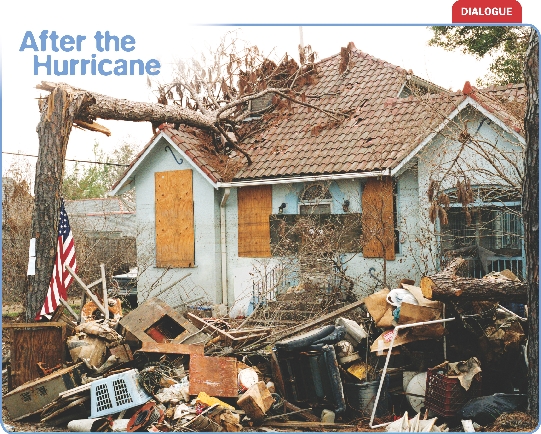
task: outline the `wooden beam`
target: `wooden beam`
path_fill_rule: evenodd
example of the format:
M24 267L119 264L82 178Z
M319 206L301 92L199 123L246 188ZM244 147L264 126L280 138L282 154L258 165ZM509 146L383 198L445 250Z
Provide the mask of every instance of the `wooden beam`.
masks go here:
M75 273L68 265L65 265L66 270L72 275L77 282L85 291L100 310L105 316L106 311L104 307L100 302L99 300L94 294Z
M156 353L173 354L193 354L204 355L204 345L171 343L143 342L141 347L140 352Z
M262 426L281 428L288 430L289 429L301 429L305 428L309 431L313 431L315 429L345 429L349 431L356 431L356 425L337 423L314 422L306 421L300 421L278 422L270 420L272 421L263 421Z
M308 323L299 326L279 334L279 339L283 339L292 335L300 333L306 330L311 329L337 317L352 310L361 306L364 302L364 300L360 300L355 302L336 310L317 319Z

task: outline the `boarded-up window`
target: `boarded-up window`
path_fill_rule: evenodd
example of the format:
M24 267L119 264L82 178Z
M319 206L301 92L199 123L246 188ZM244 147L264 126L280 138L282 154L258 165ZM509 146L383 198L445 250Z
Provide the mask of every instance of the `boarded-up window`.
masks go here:
M383 258L385 253L386 259L391 260L395 259L394 203L394 196L393 181L391 177L385 177L381 178L370 178L365 185L362 196L362 220L364 245L363 250L363 256L373 258Z
M156 243L156 267L194 267L194 224L192 178L192 170L180 170L182 171L155 172Z
M242 187L237 190L238 202L238 257L271 257L270 244L270 230L269 217L272 212L272 186L262 185L264 186Z

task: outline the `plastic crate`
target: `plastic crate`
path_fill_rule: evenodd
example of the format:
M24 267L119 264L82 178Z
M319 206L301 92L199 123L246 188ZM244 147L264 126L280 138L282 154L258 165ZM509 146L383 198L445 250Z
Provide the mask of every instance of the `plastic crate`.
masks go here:
M467 391L461 386L460 381L457 377L447 376L441 373L442 367L438 366L427 371L427 376L425 400L424 404L426 408L443 417L454 417L467 401L473 398L481 396L482 392L481 383L481 372L477 373L473 378L470 388Z
M152 398L139 384L137 377L139 372L134 369L128 371L110 376L100 380L96 380L91 383L91 417L95 418L119 412L123 410L144 404Z

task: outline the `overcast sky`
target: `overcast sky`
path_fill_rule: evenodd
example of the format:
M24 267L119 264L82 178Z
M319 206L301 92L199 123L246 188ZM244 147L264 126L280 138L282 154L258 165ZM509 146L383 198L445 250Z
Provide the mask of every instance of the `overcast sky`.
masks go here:
M2 150L36 155L38 150L38 140L35 130L39 117L36 99L41 93L34 88L41 80L66 82L74 86L121 98L155 102L155 97L146 85L146 76L95 76L89 75L47 76L44 68L39 68L40 74L34 75L34 55L44 62L49 53L53 59L90 59L94 53L98 59L157 59L162 63L161 73L154 78L167 82L170 66L177 58L187 58L217 44L221 36L229 30L237 29L240 37L260 47L263 52L288 53L296 57L300 38L299 23L302 27L304 44L311 45L321 59L339 52L341 47L352 41L358 49L406 69L443 87L457 90L462 88L466 79L473 83L486 74L490 59L478 60L471 56L427 46L432 33L426 28L427 24L450 23L452 1L385 1L377 2L295 2L289 1L257 2L200 2L187 8L182 2L145 2L145 8L138 7L144 3L129 3L97 1L87 4L64 2L27 2L11 8L23 8L18 13L2 14ZM103 149L113 149L125 140L142 147L152 137L150 124L99 120L113 132L111 138L97 133L73 129L68 146L67 159L92 159L93 142L98 141ZM19 51L26 32L31 31L40 49L39 33L45 29L59 35L86 36L81 45L81 51L54 52L49 41L45 52L35 52L29 48ZM119 37L130 35L136 40L131 52L97 52L93 36L97 31L108 32ZM523 22L535 24L540 8L535 0L522 0ZM2 154L2 169L4 174L15 157ZM345 25L346 23L371 25Z

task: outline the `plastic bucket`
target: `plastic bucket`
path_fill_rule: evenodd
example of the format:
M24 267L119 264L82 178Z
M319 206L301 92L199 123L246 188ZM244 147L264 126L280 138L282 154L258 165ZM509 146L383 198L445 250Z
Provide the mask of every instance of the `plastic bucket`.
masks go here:
M344 393L348 406L359 412L364 416L369 417L372 413L380 381L379 379L375 381L360 383L344 383ZM382 387L378 404L375 415L377 417L385 416L389 411L390 397L388 392L389 380L389 376L386 374Z

